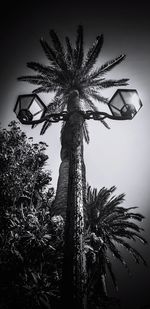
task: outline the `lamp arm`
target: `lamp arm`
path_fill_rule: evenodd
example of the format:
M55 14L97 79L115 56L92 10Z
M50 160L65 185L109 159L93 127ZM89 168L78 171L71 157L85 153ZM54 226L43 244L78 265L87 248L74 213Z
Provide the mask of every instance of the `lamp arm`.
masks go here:
M112 120L129 120L130 118L119 116L119 117L112 115L109 114L105 112L100 112L96 111L96 112L90 110L86 111L81 110L80 112L79 110L77 111L69 112L69 113L66 111L60 113L50 114L46 116L41 118L38 120L21 120L22 124L29 125L34 125L39 124L45 121L52 122L66 121L73 113L77 112L83 115L84 118L88 120L91 119L98 120L102 120L106 118L108 118Z
M49 115L42 117L38 120L22 120L21 123L27 125L34 125L42 123L45 121L52 122L57 122L61 120L67 120L68 116L68 113L67 112L63 112L61 113L49 114Z
M102 120L103 120L107 118L111 119L112 120L127 120L131 119L131 118L120 116L119 117L109 114L105 112L101 112L97 111L96 112L89 110L90 111L86 111L85 114L85 116L86 114L85 119L89 120L87 119Z

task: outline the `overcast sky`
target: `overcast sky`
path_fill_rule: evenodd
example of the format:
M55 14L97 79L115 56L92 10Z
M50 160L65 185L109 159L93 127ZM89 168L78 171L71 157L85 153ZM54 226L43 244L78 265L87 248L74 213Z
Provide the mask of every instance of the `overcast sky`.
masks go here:
M146 216L144 225L146 237L149 241L150 201L149 185L150 181L150 120L149 84L150 80L150 43L149 36L150 22L149 9L145 2L135 4L127 1L121 2L104 3L100 1L93 1L89 4L82 1L66 2L44 1L34 1L25 3L20 0L19 4L15 2L5 6L1 11L1 55L0 59L1 63L0 84L1 91L0 112L2 126L7 126L10 120L15 119L13 111L14 105L19 94L31 93L34 88L30 85L17 81L16 77L33 72L26 68L26 61L38 61L46 64L46 59L39 42L41 36L49 40L49 30L54 28L62 39L67 35L74 41L77 26L81 23L84 27L85 41L85 48L92 44L98 34L104 33L104 45L97 64L103 63L123 53L127 55L126 60L111 71L107 77L114 78L130 78L130 85L126 88L133 88L137 90L143 104L142 108L132 121L108 121L112 130L108 130L99 123L92 120L88 121L90 136L90 144L84 147L84 153L87 175L87 180L91 186L99 189L104 186L109 187L113 185L117 186L117 194L126 192L125 206L139 206L139 211ZM150 271L142 266L136 267L130 263L134 278L129 278L122 268L117 272L120 286L119 298L121 297L123 309L128 307L139 308L143 304L150 304L148 288L149 287ZM36 141L45 140L49 145L48 153L50 158L48 167L52 170L53 183L56 188L60 158L60 124L53 124L43 137L39 136L40 126L33 130L28 127L21 126L29 136L33 136ZM138 244L137 247L148 260L150 256L149 247L143 248ZM50 95L40 95L46 105L50 100ZM104 93L109 99L116 89L114 88ZM103 108L99 103L99 109Z

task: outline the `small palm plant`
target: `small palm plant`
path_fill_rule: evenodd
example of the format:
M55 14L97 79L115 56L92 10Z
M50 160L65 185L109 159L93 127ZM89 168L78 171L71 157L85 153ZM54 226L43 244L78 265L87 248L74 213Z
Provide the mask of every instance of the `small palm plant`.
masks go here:
M129 252L129 253L137 264L141 262L146 266L146 262L142 256L129 242L138 240L145 244L148 242L139 234L144 230L133 221L137 221L141 222L145 217L139 213L131 212L138 207L134 207L126 208L120 205L124 200L125 194L121 194L117 196L111 196L117 188L114 186L109 189L103 187L98 193L97 189L92 189L88 184L87 191L87 203L85 211L86 213L86 244L85 248L87 257L88 285L88 292L92 291L94 299L103 299L107 297L106 278L106 274L109 272L113 282L115 289L118 289L117 284L116 277L113 271L112 264L110 257L111 254L126 267L129 272L128 266L118 245L120 245Z

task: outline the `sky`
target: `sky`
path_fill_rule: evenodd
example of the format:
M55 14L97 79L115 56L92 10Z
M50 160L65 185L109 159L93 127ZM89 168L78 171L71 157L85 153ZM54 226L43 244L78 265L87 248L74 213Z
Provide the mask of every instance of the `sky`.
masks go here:
M1 38L0 59L1 63L0 82L0 91L1 95L0 106L0 119L2 126L6 127L11 120L16 119L13 110L18 95L31 93L34 87L23 82L18 82L16 77L33 72L26 68L26 62L31 61L36 61L46 64L46 59L39 42L41 36L49 41L49 29L55 29L61 39L68 35L74 41L77 27L80 23L84 26L85 44L85 51L94 41L96 36L103 33L104 37L104 44L97 65L101 65L106 61L116 57L123 53L126 53L126 60L110 72L106 77L113 78L129 78L130 80L128 88L137 90L143 104L142 108L133 120L121 121L108 120L111 130L108 130L99 123L92 120L88 121L90 136L90 145L84 145L84 154L87 180L90 185L99 189L104 186L108 188L114 185L118 188L115 194L126 193L125 207L138 206L141 213L145 215L144 227L145 231L143 235L150 241L150 196L149 192L150 174L150 141L149 137L150 129L150 108L149 97L150 67L150 42L149 38L150 20L148 4L144 1L138 3L131 1L114 1L110 3L105 1L74 1L64 2L42 0L44 1L26 1L14 2L10 4L6 1L0 13ZM142 305L150 304L149 289L150 270L141 265L135 265L129 260L130 265L133 275L131 279L119 264L114 263L120 287L117 297L120 297L123 309L130 308L142 308ZM21 126L28 136L33 136L35 141L45 141L49 146L48 150L49 160L47 168L52 170L53 185L56 189L60 159L60 132L61 124L52 125L44 136L40 136L40 125L33 130L29 127ZM144 248L139 244L135 245L146 259L150 261L150 250L148 245ZM39 95L46 105L50 102L51 97L48 93ZM110 98L117 89L113 88L102 93ZM103 110L103 106L99 104L99 110Z

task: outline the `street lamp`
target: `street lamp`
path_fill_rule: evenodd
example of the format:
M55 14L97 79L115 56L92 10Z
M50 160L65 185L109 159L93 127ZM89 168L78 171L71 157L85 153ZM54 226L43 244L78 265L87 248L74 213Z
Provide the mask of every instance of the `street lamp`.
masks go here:
M109 102L109 107L112 114L114 116L127 119L132 119L137 113L142 106L142 103L140 99L136 90L134 89L118 89L112 97Z
M44 114L46 110L46 106L45 105L39 97L38 95L34 94L28 94L26 95L20 95L18 96L16 104L14 110L15 113L20 122L24 124L24 122L31 121L35 121L40 119Z
M114 94L110 100L108 104L109 108L110 108L111 114L105 112L101 112L97 111L96 112L87 110L89 111L78 110L78 113L83 115L84 119L90 120L88 119L101 120L107 118L114 120L126 120L133 119L138 112L142 108L142 103L139 97L137 90L133 89L118 89ZM25 95L19 95L14 109L16 116L22 124L26 124L31 125L42 123L46 120L50 122L57 122L62 120L66 121L73 112L68 112L64 111L60 113L49 114L45 116L47 108L38 95L34 94L27 94Z
M81 309L85 308L86 299L85 286L85 274L86 268L84 248L84 192L83 194L84 187L83 148L83 121L92 119L101 121L106 118L114 120L127 120L133 118L142 106L136 90L132 89L128 90L120 89L114 95L108 104L111 113L94 111L90 110L86 111L78 109L51 114L46 108L44 104L37 95L24 95L18 97L14 110L21 123L34 126L45 121L49 124L49 122L57 122L62 120L66 122L65 126L69 128L70 138L69 143L65 136L67 130L62 133L62 144L64 148L68 147L68 151L65 155L69 156L69 166L67 192L67 205L66 212L64 257L62 303L69 304L67 308L76 305L75 308ZM78 91L73 90L71 95L72 104L76 104L80 100Z

